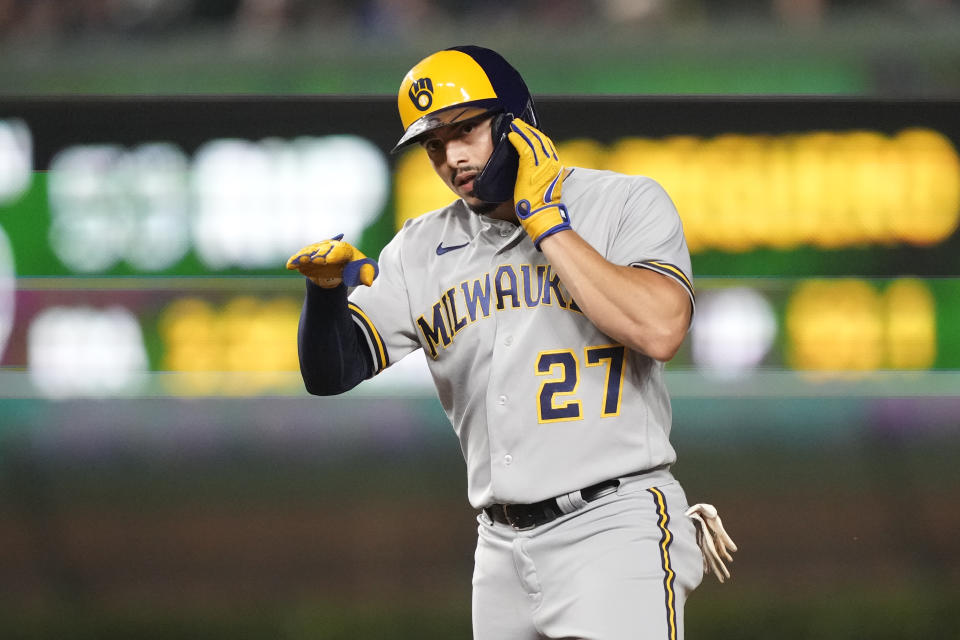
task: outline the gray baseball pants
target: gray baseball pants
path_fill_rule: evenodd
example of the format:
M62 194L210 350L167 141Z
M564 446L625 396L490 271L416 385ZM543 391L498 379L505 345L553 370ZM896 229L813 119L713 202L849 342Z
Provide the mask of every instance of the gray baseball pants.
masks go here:
M685 599L703 578L703 562L692 521L684 514L688 506L683 489L667 470L659 470L648 474L624 478L616 492L602 497L569 514L528 531L518 531L508 525L492 522L484 513L480 513L473 580L473 628L475 640L679 640L683 638L683 615Z

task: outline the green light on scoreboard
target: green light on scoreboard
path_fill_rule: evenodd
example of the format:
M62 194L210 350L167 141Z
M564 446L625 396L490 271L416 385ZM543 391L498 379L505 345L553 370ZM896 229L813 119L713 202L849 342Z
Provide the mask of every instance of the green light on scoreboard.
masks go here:
M382 214L389 191L389 172L385 155L365 138L348 135L255 140L212 139L190 154L173 142L152 142L129 147L116 144L90 144L65 147L52 158L46 180L50 222L48 234L50 251L73 274L100 274L121 267L137 273L154 273L178 269L189 255L196 259L204 271L281 269L290 253L304 245L339 232L356 237Z

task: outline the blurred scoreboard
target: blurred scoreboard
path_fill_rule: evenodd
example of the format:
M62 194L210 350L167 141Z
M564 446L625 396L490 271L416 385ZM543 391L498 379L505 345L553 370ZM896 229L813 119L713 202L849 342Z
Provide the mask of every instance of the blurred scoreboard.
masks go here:
M214 396L301 394L295 340L303 283L282 268L288 255L303 245L341 232L375 256L405 220L453 200L417 148L395 157L388 154L400 132L393 98L265 97L1 99L0 106L0 394L9 397L92 397L152 394ZM827 381L884 372L951 372L960 369L960 132L959 102L799 98L544 97L537 100L541 117L566 164L652 176L663 184L681 211L699 293L691 337L669 369L711 379L742 380L764 374L812 374ZM430 389L421 364L400 364L408 369L394 384Z

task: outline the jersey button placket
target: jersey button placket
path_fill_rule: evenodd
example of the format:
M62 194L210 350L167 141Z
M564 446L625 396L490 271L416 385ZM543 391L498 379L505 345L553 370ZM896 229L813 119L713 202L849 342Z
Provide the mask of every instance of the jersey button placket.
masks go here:
M520 397L513 391L516 381L513 345L517 342L516 333L523 314L512 305L513 298L508 292L503 299L506 306L491 314L493 341L490 345L489 376L490 382L487 398L489 448L491 468L491 487L495 495L504 492L516 493L516 475L519 469L515 459L515 447L520 443L522 426L513 414L516 408L514 400ZM492 309L496 304L496 275L501 265L513 265L525 263L525 259L515 254L521 228L512 224L495 221L489 237L498 247L490 259ZM505 276L503 281L505 288L510 286L509 279Z

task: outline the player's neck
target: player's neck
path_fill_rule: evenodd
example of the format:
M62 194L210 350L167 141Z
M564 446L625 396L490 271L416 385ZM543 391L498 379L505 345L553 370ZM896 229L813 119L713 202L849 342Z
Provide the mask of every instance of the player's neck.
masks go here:
M503 220L513 222L517 222L516 214L514 209L514 205L512 201L508 201L501 203L493 210L482 214L494 219Z

